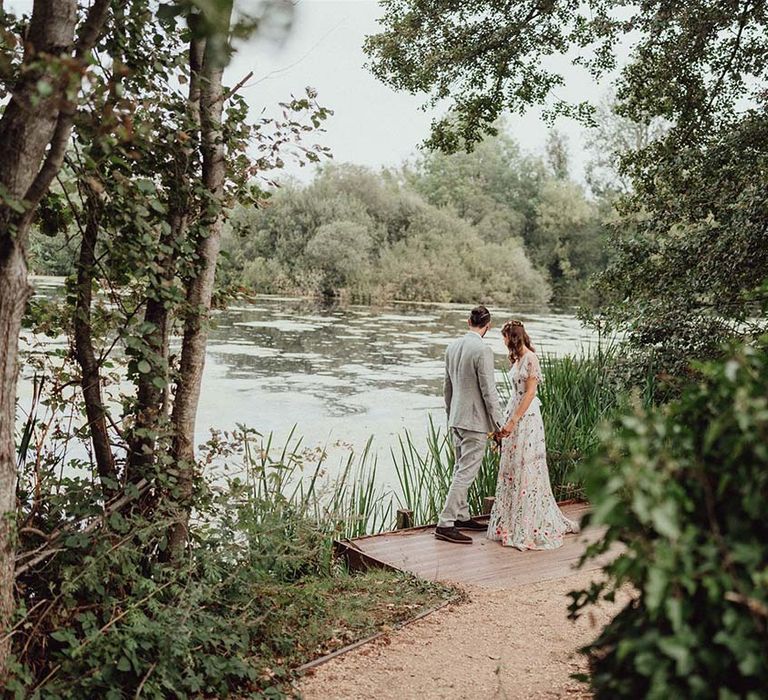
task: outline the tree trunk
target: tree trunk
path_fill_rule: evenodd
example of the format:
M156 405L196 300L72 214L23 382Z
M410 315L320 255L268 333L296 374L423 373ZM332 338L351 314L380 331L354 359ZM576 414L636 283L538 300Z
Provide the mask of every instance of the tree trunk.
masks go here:
M226 49L226 38L232 10L230 3L222 16L218 32L207 40L201 74L200 116L201 120L202 181L205 191L205 201L197 247L197 272L188 285L185 327L180 365L180 379L177 385L172 419L174 430L173 454L178 475L177 513L178 519L169 531L169 549L172 557L178 557L187 542L189 513L193 487L195 463L194 442L195 423L205 359L210 309L223 224L223 201L226 172L225 151L221 122L224 98L222 82Z
M30 294L25 257L26 233L18 225L18 210L34 180L55 130L59 114L59 95L40 101L33 107L33 98L37 98L37 81L48 79L52 84L55 79L40 68L23 75L0 121L0 185L4 187L3 198L0 202L0 638L4 637L12 622L14 609L13 592L15 545L14 525L16 486L15 413L18 364L18 342L25 305ZM70 52L73 47L77 8L75 0L52 0L34 3L24 63L30 62L39 51L57 55ZM0 681L5 677L10 646L10 637L0 643Z
M95 254L100 222L100 212L101 204L96 193L85 183L86 195L86 220L81 243L77 277L77 297L74 321L74 331L76 358L81 368L81 382L92 443L98 471L106 499L111 498L116 493L118 477L108 433L105 407L102 399L100 369L93 346L91 310L93 274L96 261Z
M148 330L143 338L149 351L146 358L151 367L150 372L141 374L137 384L137 404L135 428L129 461L129 479L152 478L146 471L155 461L156 441L166 415L168 402L168 389L159 386L153 381L159 377L167 386L168 374L170 314L172 301L168 297L167 292L176 274L176 250L187 234L192 202L190 187L191 149L197 145L200 127L200 76L205 46L205 38L192 38L189 50L190 78L187 106L188 131L192 137L187 143L178 142L179 154L175 163L173 189L169 204L169 226L161 236L156 264L160 272L156 280L150 284L144 320Z
M4 636L11 624L14 609L13 596L15 546L15 533L14 520L16 508L16 452L14 439L18 341L24 309L31 290L27 282L27 267L20 247L14 244L8 253L0 257L0 637ZM6 671L7 658L10 648L10 639L0 642L0 686Z
M62 70L55 57L82 57L94 44L101 32L109 5L108 0L98 0L92 5L77 44L74 39L77 17L77 0L35 0L25 44L24 66L18 82L13 88L13 96L0 118L0 305L0 640L0 685L6 673L10 639L4 635L12 620L15 541L14 530L16 477L15 430L15 410L18 364L18 341L24 309L30 293L25 256L28 229L34 210L60 167L70 134L74 110L64 97L69 85L81 80L80 72L71 68ZM50 95L43 97L39 85L50 87Z

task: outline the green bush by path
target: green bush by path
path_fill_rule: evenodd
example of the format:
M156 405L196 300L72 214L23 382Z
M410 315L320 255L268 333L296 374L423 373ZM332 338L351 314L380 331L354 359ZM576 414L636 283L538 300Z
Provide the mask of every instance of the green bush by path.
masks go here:
M602 435L603 446L583 471L587 495L594 506L591 523L608 527L604 537L590 549L593 556L620 542L625 551L607 567L608 581L573 594L572 614L576 615L602 597L612 599L617 588L630 586L632 599L584 652L589 655L592 687L598 698L764 698L768 687L768 403L768 336L754 345L735 350L721 362L700 367L703 379L684 390L680 398L664 407L636 411L615 421Z
M248 564L247 560L227 561L222 552L197 553L191 563L180 570L156 568L147 576L129 555L132 548L124 544L96 566L87 558L54 567L56 573L65 577L59 597L42 604L42 609L24 616L26 627L17 636L15 673L5 691L12 697L70 698L179 697L283 697L295 677L294 669L302 664L410 618L456 595L451 589L387 571L353 576L342 570L305 574L290 581ZM303 543L291 542L295 549Z
M269 439L259 440L255 432L241 429L231 434L213 434L203 458L228 457L227 477L199 482L190 545L184 560L173 564L164 563L168 521L159 511L151 519L125 509L102 520L102 502L88 479L59 477L57 462L26 473L20 485L19 500L25 524L21 531L18 616L14 627L12 675L5 691L12 697L65 698L280 697L289 690L298 665L409 618L455 595L454 590L393 573L350 574L330 556L332 539L364 526L375 505L375 491L356 487L357 466L350 464L326 494L318 484L316 471L300 479L299 443L293 440L276 452ZM46 532L58 548L56 554L26 568Z

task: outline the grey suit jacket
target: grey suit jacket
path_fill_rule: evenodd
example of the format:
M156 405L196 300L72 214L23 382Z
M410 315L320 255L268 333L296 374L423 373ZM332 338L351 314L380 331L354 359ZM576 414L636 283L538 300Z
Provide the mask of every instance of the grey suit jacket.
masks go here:
M446 351L444 394L449 427L487 433L500 429L504 422L494 378L493 352L483 341L479 335L470 331L466 335L452 343Z

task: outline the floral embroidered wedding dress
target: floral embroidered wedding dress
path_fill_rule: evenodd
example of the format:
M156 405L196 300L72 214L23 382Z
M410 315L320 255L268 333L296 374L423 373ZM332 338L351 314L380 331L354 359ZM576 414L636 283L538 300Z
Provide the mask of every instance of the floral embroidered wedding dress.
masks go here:
M522 550L531 549L538 550L559 548L563 543L564 534L579 531L578 525L565 517L557 505L552 492L546 458L545 436L538 395L533 400L513 432L503 440L495 500L489 523L488 538ZM525 393L526 380L532 375L539 383L543 379L540 365L535 353L528 351L510 370L512 392L507 407L507 418L511 417Z

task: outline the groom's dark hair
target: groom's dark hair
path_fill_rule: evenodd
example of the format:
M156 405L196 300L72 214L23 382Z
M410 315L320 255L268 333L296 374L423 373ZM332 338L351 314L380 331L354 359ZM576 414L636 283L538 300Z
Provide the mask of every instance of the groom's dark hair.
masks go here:
M470 313L469 321L472 327L477 328L483 328L491 321L491 315L486 306L480 305L472 309Z

